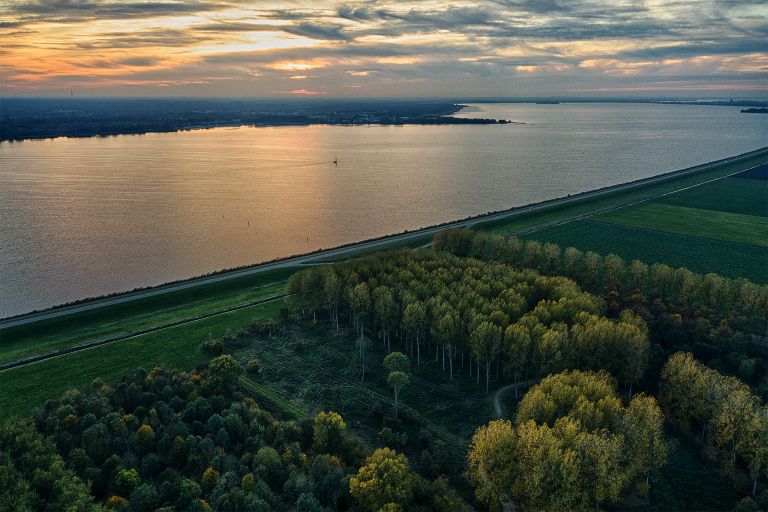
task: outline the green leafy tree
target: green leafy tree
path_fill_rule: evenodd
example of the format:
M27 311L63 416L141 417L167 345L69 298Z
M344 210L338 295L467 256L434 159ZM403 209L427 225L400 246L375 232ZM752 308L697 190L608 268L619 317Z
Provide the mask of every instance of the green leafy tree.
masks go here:
M115 490L122 496L129 496L141 483L141 479L138 471L134 468L120 470L115 476L114 481Z
M494 508L506 505L518 505L527 510L578 510L599 508L601 504L617 502L623 490L639 478L647 478L651 471L658 470L666 460L666 447L662 435L662 415L654 400L643 395L636 397L626 409L616 395L613 379L606 373L569 371L547 377L529 391L519 404L515 427L508 421L496 421L478 429L473 437L468 457L470 470L478 499Z
M347 426L341 415L335 412L324 412L320 411L315 418L313 436L313 446L314 450L320 453L337 453L341 450L345 432Z
M391 373L396 371L406 373L406 374L410 372L410 362L408 357L404 354L400 352L393 352L384 357L383 364Z
M215 390L230 392L238 388L238 379L243 373L243 369L234 357L226 354L212 359L209 363L208 382Z
M407 333L415 338L417 359L417 365L421 365L420 352L422 337L427 327L427 313L423 303L418 301L406 305L403 315L403 326Z
M406 457L388 448L382 448L376 450L365 462L351 479L349 485L351 495L363 510L374 512L379 510L391 503L406 508L412 502L416 480L416 476L409 467Z

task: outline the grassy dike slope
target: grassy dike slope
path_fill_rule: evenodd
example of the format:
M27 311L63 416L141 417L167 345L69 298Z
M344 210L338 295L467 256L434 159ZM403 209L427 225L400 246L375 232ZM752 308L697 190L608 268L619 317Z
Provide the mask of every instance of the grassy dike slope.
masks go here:
M48 399L56 397L69 388L85 386L97 378L108 381L119 377L135 368L142 367L162 366L189 369L209 358L201 350L202 341L211 337L218 337L245 327L254 321L275 317L285 305L283 299L193 322L87 350L65 355L0 372L0 422L13 415L23 415L32 407L41 405Z

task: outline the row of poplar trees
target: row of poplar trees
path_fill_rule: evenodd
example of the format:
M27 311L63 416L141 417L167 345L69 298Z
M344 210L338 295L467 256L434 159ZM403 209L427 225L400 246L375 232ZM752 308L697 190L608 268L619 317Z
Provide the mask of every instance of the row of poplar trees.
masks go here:
M543 276L532 270L516 270L507 265L462 258L432 251L398 251L378 254L330 266L318 266L293 274L288 283L288 294L302 314L312 318L327 317L338 329L341 322L348 322L356 328L361 340L367 331L390 351L393 339L412 355L419 366L426 356L440 361L449 379L464 373L489 390L491 375L503 374L517 383L567 369L609 370L628 393L641 378L647 366L649 346L646 326L640 318L629 311L622 312L616 320L604 317L604 301L583 291L570 279L554 276ZM364 368L365 343L357 343Z

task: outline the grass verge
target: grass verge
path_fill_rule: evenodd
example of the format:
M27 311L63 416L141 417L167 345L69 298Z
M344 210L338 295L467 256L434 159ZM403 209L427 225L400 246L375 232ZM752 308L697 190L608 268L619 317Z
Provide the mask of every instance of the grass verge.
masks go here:
M0 330L0 364L55 351L101 339L127 334L185 318L191 318L237 305L276 295L283 292L287 277L297 269L280 269L215 283L139 300L73 314Z
M35 406L40 406L48 399L55 398L69 388L85 386L98 377L106 381L116 379L135 368L161 366L172 368L188 369L209 358L201 350L201 343L210 337L218 337L245 327L254 321L277 317L285 301L279 300L214 317L177 326L107 345L50 359L0 372L0 423L11 416L23 414Z

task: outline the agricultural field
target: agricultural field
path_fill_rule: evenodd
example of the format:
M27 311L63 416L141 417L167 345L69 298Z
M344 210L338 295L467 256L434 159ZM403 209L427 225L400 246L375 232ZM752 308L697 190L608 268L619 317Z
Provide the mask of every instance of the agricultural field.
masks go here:
M637 206L619 209L609 213L596 216L592 220L653 230L657 230L694 237L731 242L762 247L768 246L768 217L763 217L711 210L653 203L644 203Z
M756 283L768 283L768 276L764 266L759 262L765 262L768 257L768 250L763 247L729 243L716 240L678 235L656 230L651 230L587 220L582 220L561 225L527 235L523 238L555 243L563 247L573 246L585 251L592 251L605 255L612 253L616 254L627 260L638 259L648 264L657 263L664 263L672 267L685 267L697 273L714 272L724 276L733 278L744 277Z
M768 204L765 199L768 195L768 180L749 179L737 177L730 177L722 180L706 184L656 199L655 203L662 204L756 216L768 217Z
M627 260L638 259L647 263L664 263L674 267L684 267L699 273L713 272L732 278L743 277L757 283L768 283L768 180L763 179L768 163L754 169L655 199L529 233L524 237L606 254L615 253Z

